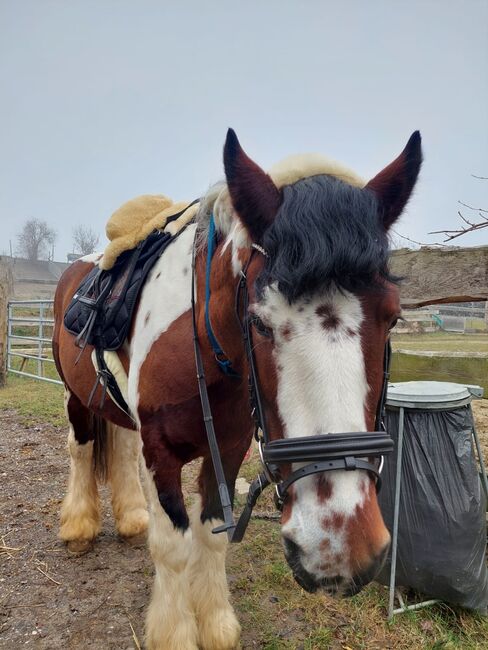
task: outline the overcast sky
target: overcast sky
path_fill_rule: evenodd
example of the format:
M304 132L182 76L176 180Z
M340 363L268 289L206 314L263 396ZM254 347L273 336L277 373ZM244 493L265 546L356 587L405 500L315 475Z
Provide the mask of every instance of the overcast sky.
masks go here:
M0 0L0 252L6 252L27 217L43 218L57 230L56 259L63 260L72 247L72 227L84 222L103 236L105 221L121 203L141 193L164 193L177 200L194 198L222 176L222 147L228 125L235 128L244 148L264 169L290 153L318 151L347 164L366 178L374 175L400 152L412 131L421 129L426 157L416 194L396 230L416 240L435 241L427 232L457 225L458 200L488 209L488 181L475 180L471 175L488 176L488 0L338 0L192 2L105 0ZM478 245L488 242L488 229L459 239L459 245Z

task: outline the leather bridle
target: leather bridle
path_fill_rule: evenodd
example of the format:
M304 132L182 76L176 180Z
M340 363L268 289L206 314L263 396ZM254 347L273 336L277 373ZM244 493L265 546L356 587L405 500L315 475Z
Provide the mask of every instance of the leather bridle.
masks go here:
M256 251L266 256L266 251L258 246L253 246L245 267L241 272L235 298L235 309L248 361L250 403L255 422L255 437L258 443L263 470L251 484L245 506L237 522L234 521L231 502L214 429L196 323L195 288L195 248L193 255L192 307L193 323L193 334L197 376L205 426L224 516L224 524L214 529L214 533L227 532L230 542L238 542L242 540L254 506L259 496L268 485L276 484L276 506L281 509L290 486L301 478L319 473L340 470L348 471L365 470L375 479L377 492L381 486L380 476L383 465L383 458L393 450L393 441L386 431L383 423L391 353L390 340L386 342L384 355L382 388L376 412L375 432L333 433L296 438L273 440L269 437L253 349L252 323L253 318L249 313L249 295L247 281L247 271ZM302 465L293 471L284 479L282 475L280 466L295 463ZM378 462L370 461L378 458Z

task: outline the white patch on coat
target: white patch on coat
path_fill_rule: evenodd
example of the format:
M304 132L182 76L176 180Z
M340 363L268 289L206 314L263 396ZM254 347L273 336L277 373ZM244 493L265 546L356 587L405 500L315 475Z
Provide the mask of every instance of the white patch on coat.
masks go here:
M293 438L321 434L366 431L365 406L368 388L361 345L360 329L363 318L361 302L352 294L333 290L311 300L303 300L291 305L275 288L267 288L263 301L252 307L267 326L273 329L275 340L275 358L278 377L277 400L280 417L284 425L284 437ZM341 514L345 521L363 504L369 479L364 471L334 471L325 475L332 486L331 497L320 503L318 496L318 474L301 479L294 484L294 500L290 518L283 527L282 532L300 546L303 552L301 557L304 568L317 578L329 575L324 566L324 557L344 554L345 531L343 526L336 526L326 532L323 520ZM335 560L330 574L348 576L348 556L342 564ZM334 317L331 324L326 323L320 311L325 308ZM330 549L328 553L320 549L324 539L328 540Z
M173 243L168 246L149 274L142 291L134 327L134 335L130 343L130 366L128 380L128 404L137 421L137 409L139 398L138 390L140 369L150 350L155 341L169 328L174 321L191 307L191 281L192 249L196 225L191 225L184 230ZM150 316L146 323L146 317L149 312Z

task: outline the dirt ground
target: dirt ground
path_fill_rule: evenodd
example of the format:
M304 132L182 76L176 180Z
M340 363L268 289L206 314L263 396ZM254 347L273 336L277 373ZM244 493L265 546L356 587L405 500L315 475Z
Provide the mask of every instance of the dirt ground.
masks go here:
M0 648L18 648L26 646L45 649L134 649L135 645L131 625L138 638L142 639L143 610L148 602L152 577L152 563L145 547L134 548L117 537L109 510L109 500L106 494L101 494L105 511L103 529L92 552L80 557L69 555L64 545L56 539L60 504L65 490L68 467L65 432L50 425L27 428L20 424L14 412L2 411L0 415L0 564Z
M27 426L14 411L3 410L0 416L0 649L17 649L25 646L44 649L102 650L114 648L128 650L142 646L144 610L149 600L152 577L152 564L145 546L135 547L120 539L115 532L106 489L102 489L102 503L104 508L103 529L93 550L82 557L71 556L57 538L58 516L68 474L68 462L65 444L65 429L51 425ZM487 432L482 438L488 460L488 400L474 403L479 432ZM265 647L253 641L252 624L244 628L242 648ZM232 572L229 578L232 592L240 589L239 584ZM284 646L267 644L265 648L279 648ZM313 647L330 647L327 643ZM341 648L350 646L339 644Z

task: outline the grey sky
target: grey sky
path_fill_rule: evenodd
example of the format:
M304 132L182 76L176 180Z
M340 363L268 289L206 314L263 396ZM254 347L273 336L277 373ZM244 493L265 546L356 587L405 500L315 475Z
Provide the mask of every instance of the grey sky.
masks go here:
M45 218L57 231L56 259L64 259L71 246L72 227L84 222L102 234L107 217L124 201L141 193L164 193L175 199L194 199L222 175L221 151L227 127L234 126L246 151L265 168L291 152L318 151L342 161L366 178L375 174L401 151L413 129L422 130L425 162L416 194L397 230L421 241L435 241L427 232L457 224L458 199L488 208L488 181L473 180L471 174L488 176L488 0L330 1L162 2L111 0L0 0L0 252L5 252L27 216ZM488 241L488 230L459 239L459 245L479 245Z

